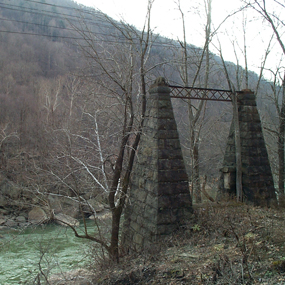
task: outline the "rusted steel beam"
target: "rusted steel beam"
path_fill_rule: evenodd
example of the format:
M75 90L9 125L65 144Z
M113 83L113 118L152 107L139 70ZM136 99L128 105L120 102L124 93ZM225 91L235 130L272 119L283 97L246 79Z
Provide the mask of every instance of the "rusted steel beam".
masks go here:
M205 100L218 101L231 102L232 91L230 90L213 89L203 88L185 87L169 85L170 90L171 88L171 92L170 94L171 98L192 99Z

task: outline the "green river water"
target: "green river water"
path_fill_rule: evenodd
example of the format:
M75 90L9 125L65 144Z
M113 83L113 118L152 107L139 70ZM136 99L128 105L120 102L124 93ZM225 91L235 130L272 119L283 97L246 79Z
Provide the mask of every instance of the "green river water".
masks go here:
M73 269L86 267L88 263L88 252L90 249L90 241L75 237L71 229L64 227L50 224L42 227L33 228L29 228L20 231L14 230L4 230L0 231L0 285L21 284L32 284L39 271L39 260L42 255L41 265L44 270L50 269L49 275L55 273L68 271Z

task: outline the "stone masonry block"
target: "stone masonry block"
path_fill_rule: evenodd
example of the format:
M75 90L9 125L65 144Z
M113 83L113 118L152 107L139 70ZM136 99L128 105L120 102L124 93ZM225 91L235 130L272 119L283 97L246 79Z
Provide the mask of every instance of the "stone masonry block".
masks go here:
M163 224L173 224L177 223L177 217L172 209L159 209L159 212L157 218L157 223L158 225Z
M184 170L158 170L158 181L161 182L175 182L184 181L188 181L188 177L186 171Z
M161 109L163 110L159 110L158 114L157 112L157 117L163 119L167 118L170 119L174 119L174 115L171 109Z
M148 195L147 195L145 204L151 207L152 208L156 208L157 206L158 200L157 202L157 197L152 194L153 193L148 193Z
M178 209L178 210L176 214L178 218L179 224L181 225L190 224L192 220L194 218L193 211L193 207L185 208L186 207Z
M173 200L173 196L169 196L163 195L165 196L158 197L158 205L159 209L171 208L172 206Z
M256 102L253 100L245 100L241 103L239 104L242 106L256 106Z
M133 220L131 222L130 220L129 228L133 233L137 231L136 230L138 229L138 227L137 223Z
M176 130L176 124L174 120L168 119L160 119L157 124L158 131L159 130Z
M146 116L146 121L149 120L147 121L153 120L158 118L158 114L157 109L152 107L149 111L148 114L148 116Z
M189 193L179 194L172 198L172 208L177 209L190 208L192 207L192 203L190 199L190 193L188 192Z
M172 105L170 100L168 99L170 98L166 98L166 100L159 100L157 104L158 108L158 113L163 110L167 109L173 113L172 109Z
M182 153L181 149L173 150L171 151L163 149L159 149L158 152L158 159L179 159L183 160Z
M146 216L155 217L157 216L157 212L159 210L155 207L152 207L148 205L146 205L145 208L145 214Z
M157 184L155 183L154 182L152 179L144 179L146 180L145 185L145 190L149 192L151 192L155 194L156 192Z
M188 181L180 181L179 183L175 182L163 182L158 185L158 196L165 195L172 195L174 196L178 194L179 193L189 193L189 185Z
M241 102L242 104L242 102L250 100L255 102L256 98L256 96L253 92L249 91L251 92L245 92L239 93L237 98L240 104Z
M173 130L159 130L158 129L156 138L159 139L178 139L179 137L177 131Z
M174 170L185 169L184 163L183 160L179 159L175 159L171 160L167 159L161 159L159 160L158 161L158 170L167 170L171 169Z
M143 236L141 234L137 233L135 233L133 237L133 243L137 246L135 247L140 248L143 244Z
M240 114L242 114L242 117L246 115L247 114L258 114L257 108L254 106L250 105L248 106L244 105L240 110L241 111Z
M163 149L167 150L167 149L171 150L175 150L180 149L180 143L179 139L158 139L158 147L159 149Z
M178 228L177 224L161 224L157 226L157 234L160 235L167 235L171 234L177 230Z
M158 188L158 194L159 196L164 195L173 195L175 193L176 183L172 183L167 182L163 183L159 183Z
M145 203L148 192L144 189L141 189L137 195L137 199L143 203Z

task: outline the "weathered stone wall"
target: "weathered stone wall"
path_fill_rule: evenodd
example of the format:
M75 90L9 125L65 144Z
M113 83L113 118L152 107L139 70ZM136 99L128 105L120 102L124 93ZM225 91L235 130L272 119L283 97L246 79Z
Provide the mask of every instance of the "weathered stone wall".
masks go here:
M137 251L148 249L160 241L163 236L170 234L189 221L192 215L192 201L190 195L188 183L188 179L184 164L176 123L174 118L172 106L170 98L170 90L162 78L153 85L149 91L149 97L147 103L147 110L135 166L132 177L132 181L129 199L125 212L125 221L123 226L122 241L123 245L126 250Z
M238 109L240 133L241 147L242 173L242 179L243 197L246 202L256 205L265 205L269 206L276 203L276 198L274 184L266 147L263 135L260 117L256 105L256 101L255 94L249 90L244 90L238 94ZM233 121L232 122L225 153L218 195L216 199L221 200L229 196L235 196L236 190L235 184L236 180L235 134Z

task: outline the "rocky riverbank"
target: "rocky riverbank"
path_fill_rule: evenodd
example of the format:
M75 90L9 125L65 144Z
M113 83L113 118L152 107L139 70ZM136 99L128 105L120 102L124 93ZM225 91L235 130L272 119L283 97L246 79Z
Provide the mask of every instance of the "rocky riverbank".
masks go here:
M108 214L108 210L106 206L90 195L85 197L73 197L51 193L45 194L29 190L27 187L21 187L15 183L6 178L0 177L0 229L21 227L19 228L24 228L28 226L34 226L47 223L54 222L64 226L70 225L75 226L79 226L79 220L83 217L88 218L101 217Z

